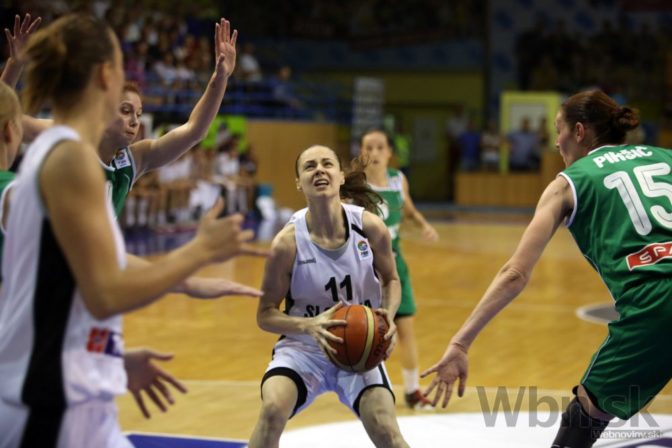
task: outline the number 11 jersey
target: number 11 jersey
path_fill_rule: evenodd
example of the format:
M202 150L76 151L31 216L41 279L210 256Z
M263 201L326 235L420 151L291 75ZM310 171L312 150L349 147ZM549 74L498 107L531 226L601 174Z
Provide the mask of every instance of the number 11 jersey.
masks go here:
M307 208L296 212L290 221L295 227L296 254L291 277L290 288L286 296L285 312L291 316L306 317L314 317L341 302L346 305L355 304L365 305L375 309L381 306L382 290L374 269L374 255L368 240L363 230L363 208L348 204L342 204L346 229L346 241L341 247L333 250L325 249L315 244L311 239L306 220ZM315 344L316 342L308 334L287 336Z

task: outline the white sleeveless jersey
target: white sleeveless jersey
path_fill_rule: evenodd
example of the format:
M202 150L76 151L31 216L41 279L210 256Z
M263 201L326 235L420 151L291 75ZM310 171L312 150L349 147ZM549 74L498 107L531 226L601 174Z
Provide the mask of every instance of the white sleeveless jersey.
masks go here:
M340 302L347 304L360 304L376 308L381 306L382 293L380 283L375 273L373 263L373 253L367 238L363 230L362 217L364 209L350 204L342 204L346 221L346 241L341 248L334 250L321 249L311 240L306 221L307 208L296 212L288 223L295 226L296 255L292 271L290 289L287 294L285 312L291 316L314 317ZM317 344L313 338L307 335L288 335L287 338L296 339L313 344Z
M122 358L123 348L121 315L104 320L96 320L86 309L65 256L56 239L39 190L39 175L43 162L54 146L65 140L80 140L79 136L73 129L57 125L43 132L28 149L12 192L3 259L2 272L4 281L0 298L0 397L9 403L24 404L32 408L46 407L57 408L94 399L109 399L126 391L126 376ZM109 224L113 230L119 266L125 267L125 249L121 233L116 223L110 201L105 199L105 191L100 191L100 200L106 203Z

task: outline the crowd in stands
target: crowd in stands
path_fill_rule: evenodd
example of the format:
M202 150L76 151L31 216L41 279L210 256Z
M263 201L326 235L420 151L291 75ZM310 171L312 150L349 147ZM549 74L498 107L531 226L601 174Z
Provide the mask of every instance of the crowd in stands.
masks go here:
M518 86L521 90L559 90L565 92L574 92L590 87L598 87L618 99L632 101L658 100L660 90L651 86L662 88L665 66L663 62L666 54L672 47L672 39L664 33L655 31L645 22L635 28L624 16L620 23L616 24L606 20L602 22L599 31L593 34L581 33L571 34L562 20L550 25L541 20L531 28L519 34L516 47Z

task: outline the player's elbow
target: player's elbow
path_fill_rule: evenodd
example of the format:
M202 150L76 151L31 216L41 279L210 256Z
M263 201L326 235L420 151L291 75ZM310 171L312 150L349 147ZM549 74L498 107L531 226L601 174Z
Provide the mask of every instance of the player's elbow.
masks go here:
M523 290L529 281L529 273L512 263L507 263L502 268L498 274L499 280L506 289L516 293L516 294Z
M99 296L95 299L88 300L84 300L87 309L92 316L97 320L105 320L112 317L118 313L111 304L111 300L107 300Z

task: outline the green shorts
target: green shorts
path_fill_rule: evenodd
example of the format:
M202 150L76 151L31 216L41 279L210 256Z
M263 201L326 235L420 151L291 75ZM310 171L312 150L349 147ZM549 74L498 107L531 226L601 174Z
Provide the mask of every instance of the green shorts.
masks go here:
M653 289L646 295L652 299L633 298L629 306L619 309L621 317L608 325L608 336L594 356L581 382L597 406L605 412L626 420L645 407L668 382L672 376L672 352L669 346L672 339L672 299L667 292ZM659 294L651 295L654 291Z
M398 275L400 279L401 289L401 304L395 318L413 316L416 311L416 305L414 299L410 276L408 267L400 251L395 251L395 258Z

